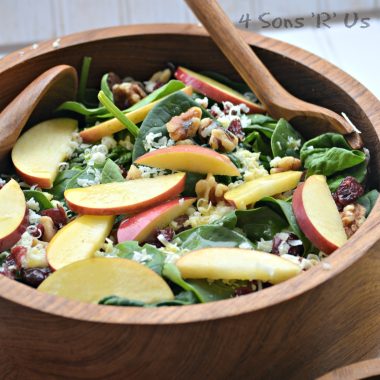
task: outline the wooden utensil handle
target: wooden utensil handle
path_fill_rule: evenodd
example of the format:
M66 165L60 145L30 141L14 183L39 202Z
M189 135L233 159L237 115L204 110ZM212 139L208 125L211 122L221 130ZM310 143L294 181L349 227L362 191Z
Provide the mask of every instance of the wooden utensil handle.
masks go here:
M279 96L281 96L281 92L285 91L249 46L243 39L238 31L219 5L216 0L185 0L188 5L197 17L210 33L211 37L227 58L237 70L243 79L266 108ZM286 93L287 97L290 94Z

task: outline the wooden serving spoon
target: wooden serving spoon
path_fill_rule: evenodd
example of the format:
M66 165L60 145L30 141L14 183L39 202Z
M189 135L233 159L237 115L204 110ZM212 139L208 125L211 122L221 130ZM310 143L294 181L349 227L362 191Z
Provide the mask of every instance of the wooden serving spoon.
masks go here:
M271 116L278 119L282 117L289 121L300 131L308 137L327 132L335 132L343 134L353 149L360 149L363 145L360 135L354 129L350 123L341 116L331 110L309 103L297 98L285 90L264 65L251 48L244 40L229 18L215 0L186 0L187 4L205 27L214 41L254 93Z
M76 94L78 81L77 73L74 67L67 65L58 65L44 72L29 84L0 114L0 169L5 170L8 166L8 155L28 121L43 120L51 116L52 111L65 101L74 99Z

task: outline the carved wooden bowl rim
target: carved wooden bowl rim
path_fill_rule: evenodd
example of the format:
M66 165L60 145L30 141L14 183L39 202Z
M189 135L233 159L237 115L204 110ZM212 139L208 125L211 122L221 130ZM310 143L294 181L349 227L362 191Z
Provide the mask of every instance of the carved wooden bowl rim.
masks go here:
M285 282L250 295L206 304L150 309L134 307L121 307L86 304L38 292L30 287L0 275L0 296L22 306L65 317L80 320L107 323L146 325L181 324L227 318L253 312L288 301L330 280L360 259L376 242L380 233L376 215L379 210L379 200L369 217L357 233L341 248L336 251L321 264L294 278ZM361 84L342 70L309 52L286 43L257 34L241 31L249 44L283 56L305 66L331 81L350 96L361 108L371 123L379 139L380 136L380 101ZM29 48L14 52L0 61L0 75L10 68L38 56L72 46L91 42L143 35L179 35L208 37L207 33L201 26L189 24L149 24L108 28L78 33L60 38L60 49L53 48L53 40L43 42L35 49Z

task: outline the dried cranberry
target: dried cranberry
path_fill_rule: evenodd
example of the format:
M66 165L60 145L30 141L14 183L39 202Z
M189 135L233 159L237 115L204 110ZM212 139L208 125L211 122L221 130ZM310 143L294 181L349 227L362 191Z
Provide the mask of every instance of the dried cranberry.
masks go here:
M67 224L68 220L65 210L60 206L56 207L58 208L52 208L41 211L41 215L44 216L49 216L53 221L56 227L59 228Z
M20 274L21 276L21 281L28 285L33 286L31 287L37 288L51 273L51 269L49 268L30 268L26 269L22 269Z
M300 241L300 240L295 234L291 233L278 233L273 237L272 249L271 253L279 255L281 246L287 244L288 248L289 246L287 253L291 255L297 256L301 256L303 254L304 250L303 244ZM284 239L285 235L287 237Z
M22 265L22 263L27 253L27 248L23 246L16 246L11 249L11 255L14 259L16 265L18 269L21 269Z
M242 125L240 119L235 119L233 120L232 120L228 128L228 131L232 132L235 135L241 140L243 140L244 136L244 131L243 133Z
M153 87L153 91L158 89L158 88L162 87L164 83L158 81L158 83L157 81Z
M18 270L16 261L13 255L9 254L11 255L8 255L4 262L2 267L0 267L0 274L1 274L11 279L14 279L18 277Z
M29 226L28 231L30 235L38 239L42 237L44 233L44 226L40 223L36 224L38 225L33 226Z
M121 171L122 176L125 178L127 176L128 172L122 165L118 165Z
M234 289L234 295L232 296L237 297L242 296L248 294L253 293L253 291L252 286L247 285L249 286L245 286L239 287Z
M162 235L166 241L170 242L172 240L175 234L174 230L170 227L165 227L167 228L163 229L156 228L152 235L150 239L146 241L148 243L154 245L159 248L159 247L163 247L164 245L158 238L159 235Z
M339 209L341 209L347 205L355 202L358 198L364 194L364 189L362 185L352 176L348 176L341 182L335 193L333 193L333 198Z

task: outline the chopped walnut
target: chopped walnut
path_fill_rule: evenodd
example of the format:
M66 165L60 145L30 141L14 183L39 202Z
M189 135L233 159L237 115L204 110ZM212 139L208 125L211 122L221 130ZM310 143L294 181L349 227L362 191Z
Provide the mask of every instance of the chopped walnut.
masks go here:
M107 81L108 86L111 91L113 87L113 86L121 83L121 80L119 76L113 72L109 72L108 74Z
M178 116L174 116L166 125L170 138L175 141L185 140L195 136L200 125L200 120L202 113L201 109L198 107L191 107L190 109Z
M366 209L361 205L356 203L354 204L350 204L344 207L342 212L340 214L343 224L347 237L352 236L359 228L363 224L365 220Z
M51 217L47 216L41 216L40 222L43 227L43 233L42 240L46 242L50 242L52 238L53 238L57 231L55 227L54 223Z
M131 165L128 171L126 179L128 180L132 180L141 178L142 177L142 173L141 172L135 165Z
M224 194L228 191L228 187L226 185L217 183L213 175L210 172L205 179L200 180L196 183L195 190L198 199L203 199L209 202L209 200L212 204L216 204L219 202L224 200Z
M212 149L226 152L230 152L234 150L238 144L239 140L235 135L227 130L221 128L217 128L212 130L211 135L209 142L210 145Z
M135 104L145 97L146 97L146 94L139 84L132 82L124 82L120 84L115 84L112 88L114 99L115 105L121 109L124 109Z
M270 173L272 174L293 170L299 170L301 167L301 161L298 159L289 155L278 160L277 159L274 166L270 171ZM272 162L276 160L272 160L271 165L273 166Z
M186 140L181 140L177 141L175 145L195 145L194 141L191 139L184 139Z
M215 121L210 118L205 118L201 120L200 125L198 131L199 136L203 137L201 138L206 138L210 137L212 130L218 127L218 125Z

